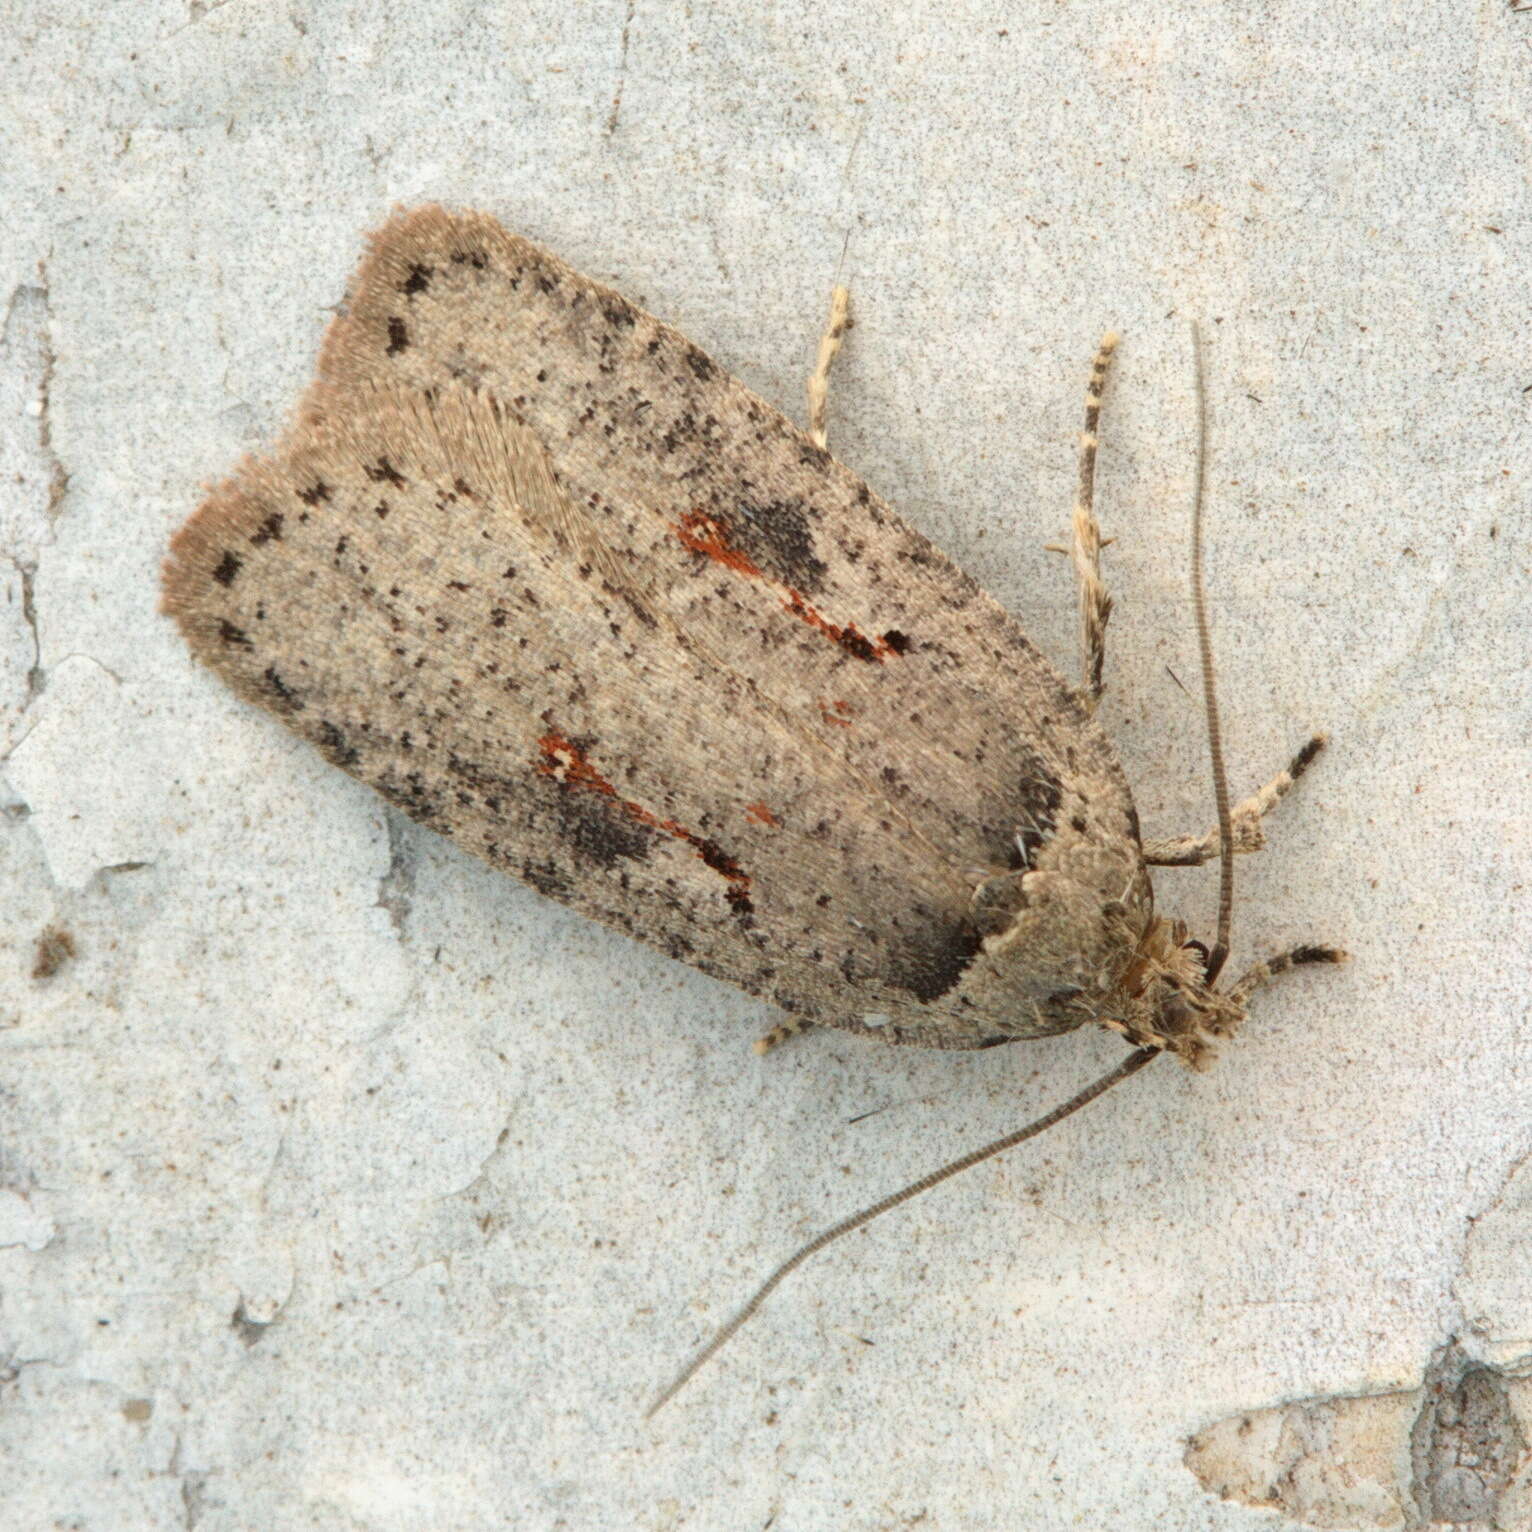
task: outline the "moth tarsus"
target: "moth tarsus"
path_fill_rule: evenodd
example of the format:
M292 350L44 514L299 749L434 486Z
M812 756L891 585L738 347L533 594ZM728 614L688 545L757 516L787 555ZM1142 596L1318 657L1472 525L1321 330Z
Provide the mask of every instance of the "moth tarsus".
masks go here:
M830 372L841 347L846 330L850 328L849 291L845 286L837 285L832 292L829 317L820 339L815 366L809 377L806 389L808 410L808 430L811 440L821 449L828 449L827 416Z
M1094 483L1099 440L1099 424L1106 377L1120 336L1110 331L1101 340L1087 383L1084 427L1080 439L1077 494L1072 517L1072 554L1077 577L1082 673L1081 690L1092 713L1098 704L1104 687L1105 637L1113 603L1100 574L1100 554L1104 544L1094 512Z

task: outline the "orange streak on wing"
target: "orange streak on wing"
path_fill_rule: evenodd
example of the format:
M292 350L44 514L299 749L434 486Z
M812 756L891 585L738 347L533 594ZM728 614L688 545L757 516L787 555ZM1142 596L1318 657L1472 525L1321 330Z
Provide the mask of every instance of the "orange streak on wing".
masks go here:
M749 897L751 877L716 843L689 830L678 821L660 818L650 810L633 801L620 797L614 785L592 764L584 749L557 731L550 731L538 740L541 757L537 764L537 771L570 789L590 791L614 801L634 821L660 831L689 846L704 864L724 878L730 886L725 897L738 914L748 915L752 907Z
M905 653L908 646L902 635L894 634L890 638L870 639L853 624L841 625L832 622L812 605L801 592L770 577L746 554L728 542L723 528L716 519L699 510L684 515L677 527L677 536L684 546L739 574L774 587L785 609L792 615L858 659L881 662L890 656Z

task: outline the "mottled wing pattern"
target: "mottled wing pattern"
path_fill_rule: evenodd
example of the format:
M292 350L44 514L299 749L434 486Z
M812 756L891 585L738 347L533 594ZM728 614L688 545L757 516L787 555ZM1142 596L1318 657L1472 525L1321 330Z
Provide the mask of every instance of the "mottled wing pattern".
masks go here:
M859 1030L870 1013L890 1040L960 1047L1073 1026L1090 1008L1080 1000L1126 959L1107 907L1148 913L1131 798L1104 736L1003 610L854 476L679 334L485 217L429 208L398 216L374 238L293 430L275 455L245 462L176 537L167 574L167 604L206 663L405 811L557 899L793 1011Z

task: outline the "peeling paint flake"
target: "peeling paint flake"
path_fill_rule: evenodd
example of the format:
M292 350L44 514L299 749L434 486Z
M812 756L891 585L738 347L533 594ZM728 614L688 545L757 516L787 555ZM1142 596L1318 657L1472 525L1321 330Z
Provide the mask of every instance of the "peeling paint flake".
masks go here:
M1324 1529L1383 1528L1468 1525L1490 1532L1523 1532L1532 1525L1532 1456L1527 1447L1532 1418L1532 1378L1514 1378L1472 1358L1453 1340L1435 1354L1420 1388L1376 1394L1324 1396L1248 1411L1222 1419L1191 1438L1183 1461L1207 1490L1228 1501L1280 1512L1306 1526Z

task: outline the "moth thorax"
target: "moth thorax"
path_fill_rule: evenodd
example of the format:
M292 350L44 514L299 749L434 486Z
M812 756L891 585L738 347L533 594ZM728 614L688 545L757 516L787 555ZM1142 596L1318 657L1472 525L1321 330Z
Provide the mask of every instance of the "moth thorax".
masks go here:
M1160 918L1153 919L1145 930L1122 981L1121 991L1126 1013L1120 1022L1107 1022L1137 1046L1159 1048L1174 1053L1194 1069L1210 1063L1215 1041L1229 1036L1246 1015L1243 1005L1231 995L1210 989L1204 978L1209 949L1191 938L1183 921Z

